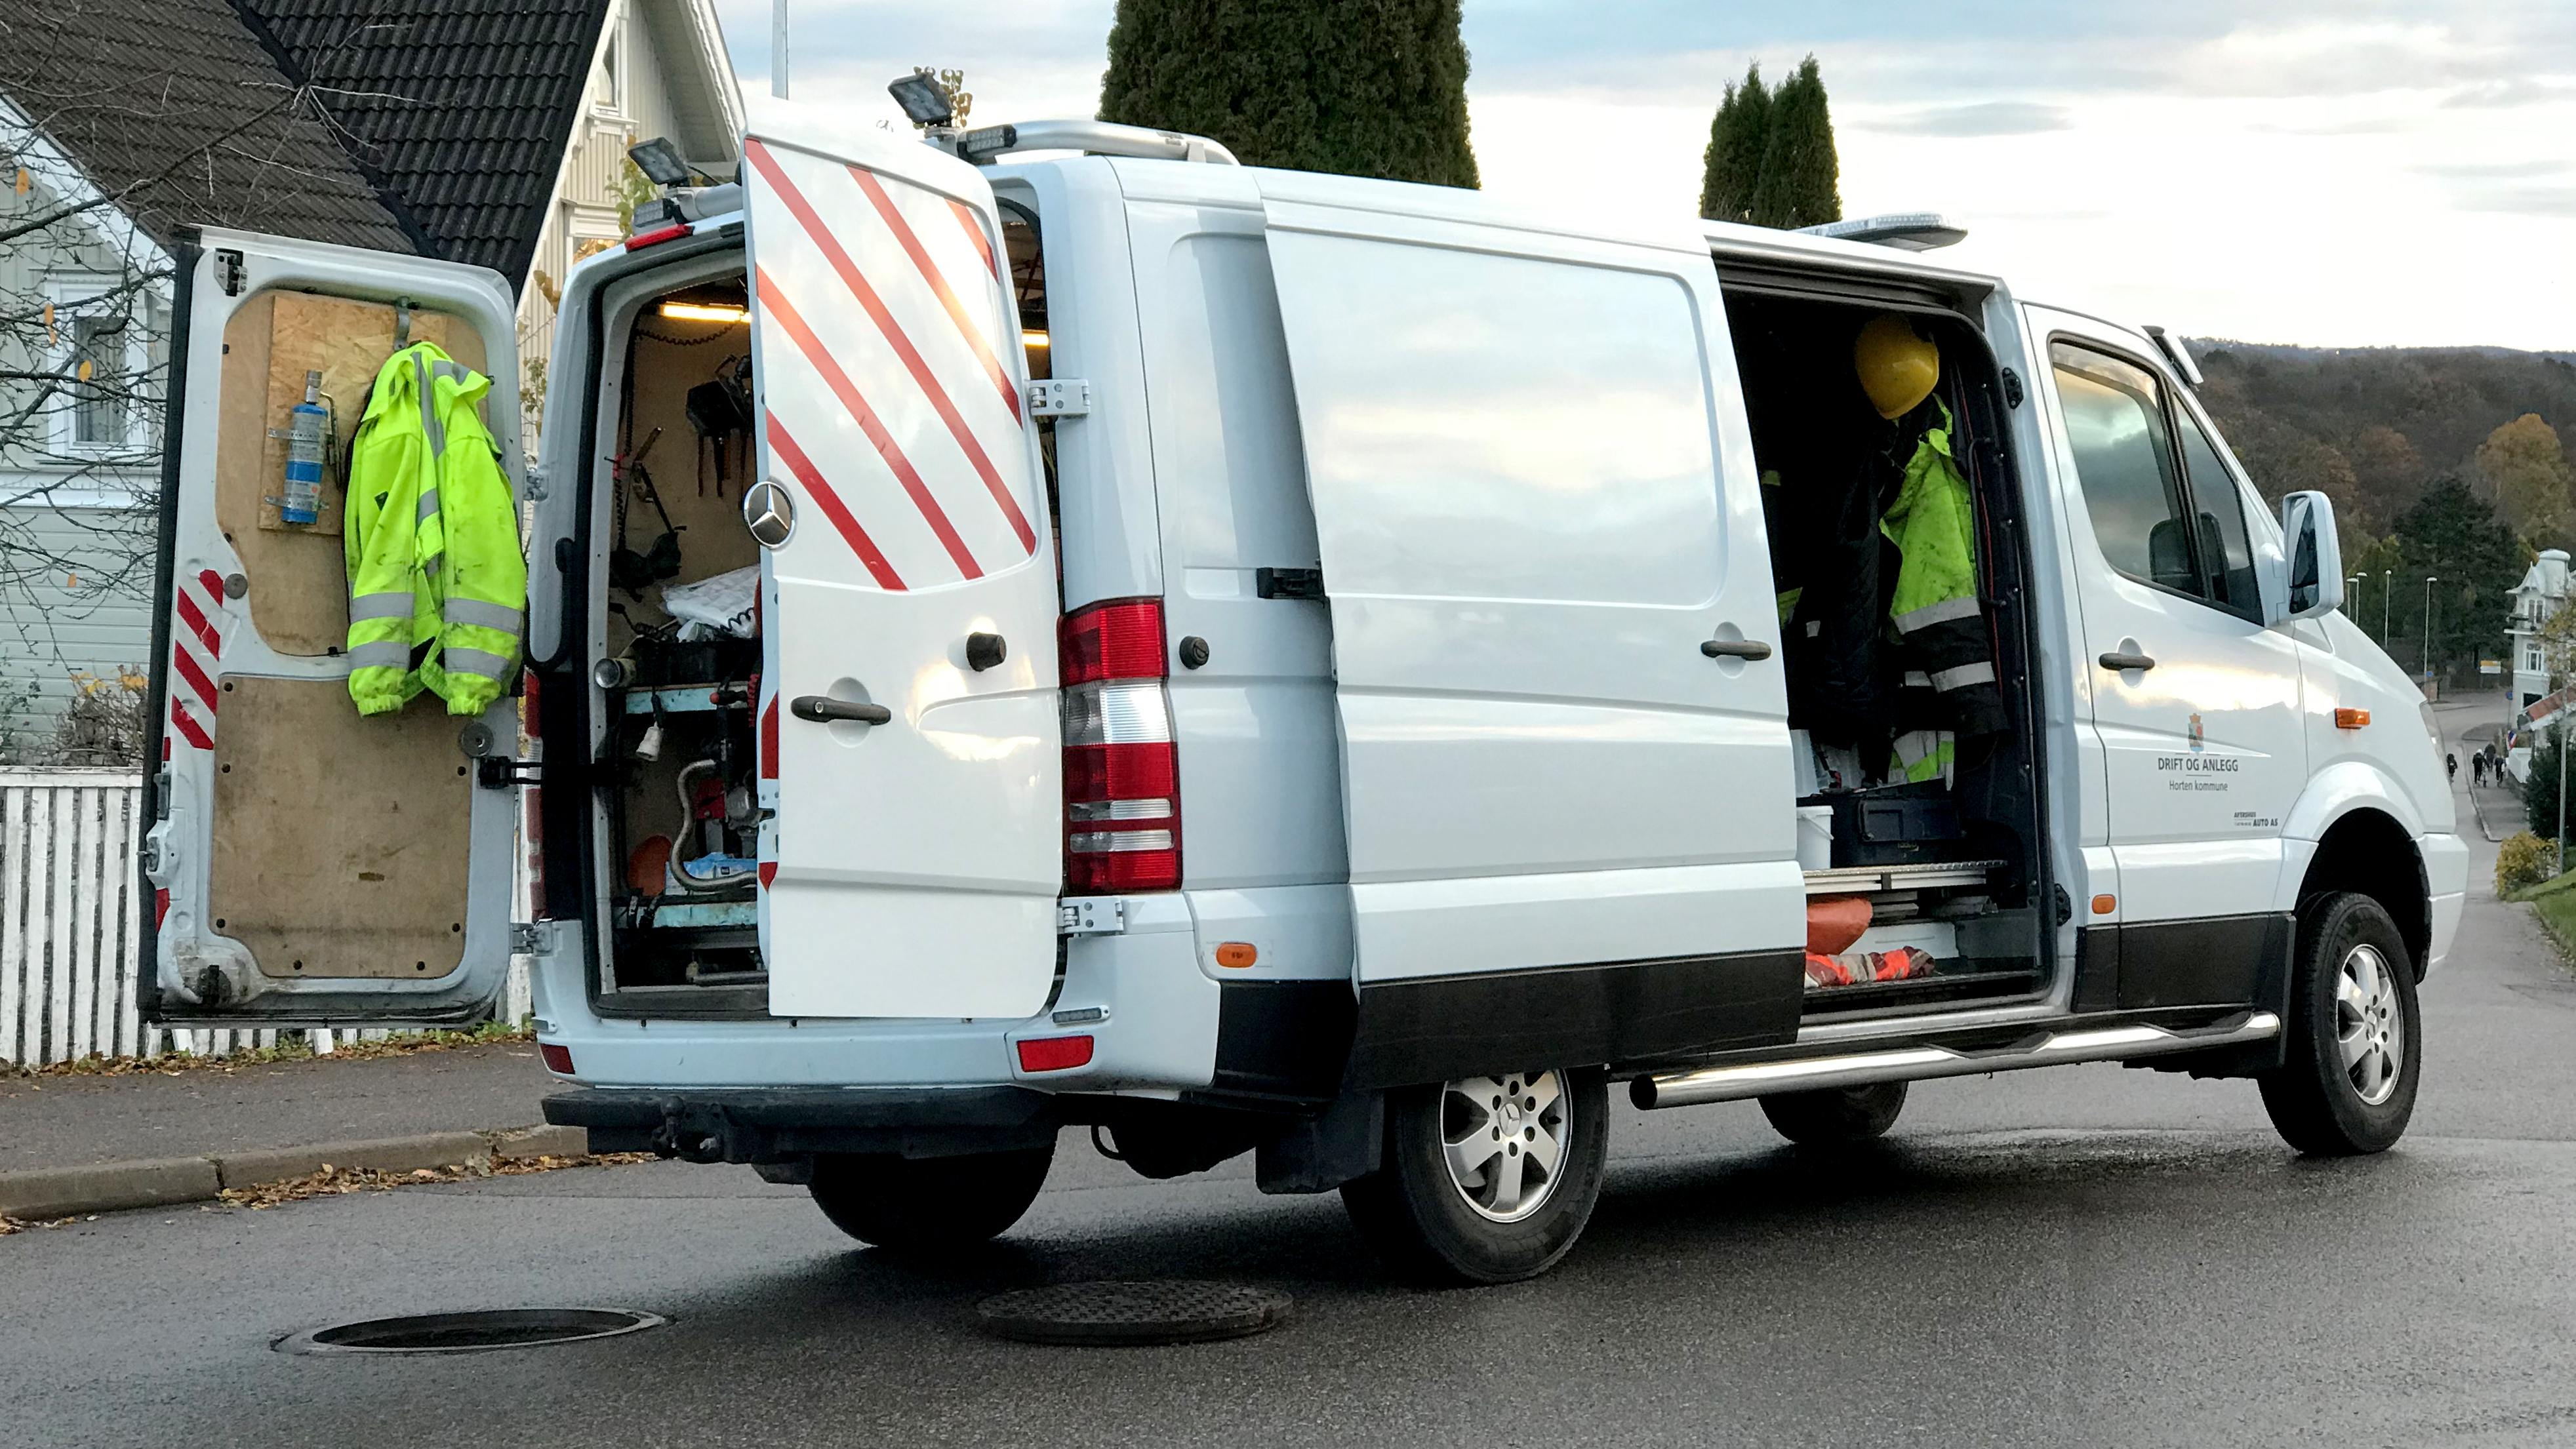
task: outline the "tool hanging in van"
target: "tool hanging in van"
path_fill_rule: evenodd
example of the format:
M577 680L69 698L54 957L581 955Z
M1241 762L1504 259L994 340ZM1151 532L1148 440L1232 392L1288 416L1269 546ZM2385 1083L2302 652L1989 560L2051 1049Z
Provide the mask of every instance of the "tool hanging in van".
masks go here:
M751 358L729 357L719 364L717 378L691 388L686 395L686 414L698 441L699 495L706 495L706 454L712 445L716 498L725 497L725 486L733 471L733 454L739 442L749 437L753 424L750 388Z
M641 448L617 461L613 471L618 484L617 544L610 557L611 583L639 600L644 588L677 575L682 558L677 526L673 524L643 461L662 435L663 428L655 427ZM633 494L651 503L663 523L663 529L646 552L638 553L625 545L626 508L630 481Z

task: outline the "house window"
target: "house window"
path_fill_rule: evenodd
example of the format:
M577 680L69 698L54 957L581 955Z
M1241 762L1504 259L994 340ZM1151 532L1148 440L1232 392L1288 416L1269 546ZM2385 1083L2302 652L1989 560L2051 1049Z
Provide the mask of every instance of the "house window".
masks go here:
M594 107L604 112L623 112L625 105L624 89L626 64L623 14L612 16L602 43L597 71L594 81Z
M150 421L147 323L135 301L105 278L73 276L49 278L45 291L53 307L51 369L59 380L51 411L53 440L58 451L77 454L126 451L147 444Z

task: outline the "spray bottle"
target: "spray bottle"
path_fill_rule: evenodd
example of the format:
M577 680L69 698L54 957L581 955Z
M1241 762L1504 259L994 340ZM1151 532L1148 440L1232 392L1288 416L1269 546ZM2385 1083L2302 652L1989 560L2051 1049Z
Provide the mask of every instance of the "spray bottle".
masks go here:
M327 451L327 411L319 405L320 371L308 371L305 400L291 410L280 517L285 524L310 525L317 521L324 462Z

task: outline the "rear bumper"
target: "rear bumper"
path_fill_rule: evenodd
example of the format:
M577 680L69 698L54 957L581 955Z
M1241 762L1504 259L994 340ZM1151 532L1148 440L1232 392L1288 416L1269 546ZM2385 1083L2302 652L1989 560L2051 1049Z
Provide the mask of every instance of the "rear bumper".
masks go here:
M701 1162L759 1163L785 1161L813 1153L883 1153L919 1158L1042 1147L1051 1142L1060 1124L1056 1101L1048 1094L1019 1087L989 1087L871 1090L796 1088L701 1090L676 1093L650 1090L584 1089L553 1094L542 1101L548 1123L588 1128L592 1152L659 1152Z

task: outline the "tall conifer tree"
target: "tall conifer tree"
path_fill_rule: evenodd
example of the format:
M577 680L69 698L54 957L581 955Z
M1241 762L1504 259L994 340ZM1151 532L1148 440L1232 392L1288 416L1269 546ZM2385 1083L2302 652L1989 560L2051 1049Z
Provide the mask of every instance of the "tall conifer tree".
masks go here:
M1479 178L1469 139L1465 84L1470 64L1460 31L1460 0L1311 0L1294 6L1253 0L1118 0L1099 115L1102 120L1203 134L1228 146L1244 163L1474 188Z
M1769 137L1770 94L1761 80L1758 61L1750 66L1741 85L1729 84L1712 124L1710 141L1704 156L1704 178L1700 216L1738 223L1750 221L1752 201Z
M1788 80L1766 91L1755 64L1741 85L1730 85L1713 122L1705 160L1701 215L1711 218L1788 229L1841 219L1839 172L1827 98L1816 59L1811 54Z
M1841 219L1839 168L1826 94L1814 56L1806 57L1796 74L1777 88L1772 98L1768 141L1751 209L1756 224L1791 230Z

